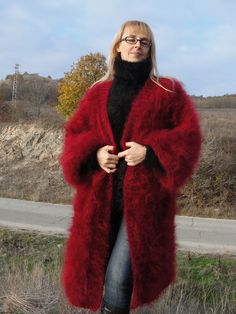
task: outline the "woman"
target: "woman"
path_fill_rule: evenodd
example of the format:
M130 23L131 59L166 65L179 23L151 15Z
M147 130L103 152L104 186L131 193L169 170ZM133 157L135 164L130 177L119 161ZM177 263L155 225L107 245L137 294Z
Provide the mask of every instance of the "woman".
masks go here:
M139 21L128 21L122 25L115 37L111 49L107 74L89 89L65 128L65 138L61 161L65 177L68 183L77 190L73 203L74 215L65 252L62 276L65 292L70 302L77 307L88 308L95 312L102 305L102 313L129 313L129 310L152 302L157 299L167 286L175 280L175 252L176 248L174 219L177 211L176 198L180 189L192 175L199 157L201 139L198 118L191 101L178 80L161 77L157 73L155 54L155 44L152 32L147 24Z

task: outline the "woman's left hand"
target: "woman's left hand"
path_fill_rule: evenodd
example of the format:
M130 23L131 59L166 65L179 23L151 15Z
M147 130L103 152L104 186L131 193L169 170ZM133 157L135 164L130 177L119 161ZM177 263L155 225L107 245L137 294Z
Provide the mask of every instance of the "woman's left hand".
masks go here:
M145 159L147 150L146 146L139 144L135 142L126 142L126 146L131 148L118 153L118 157L120 158L124 157L126 162L128 166L135 166L142 162Z

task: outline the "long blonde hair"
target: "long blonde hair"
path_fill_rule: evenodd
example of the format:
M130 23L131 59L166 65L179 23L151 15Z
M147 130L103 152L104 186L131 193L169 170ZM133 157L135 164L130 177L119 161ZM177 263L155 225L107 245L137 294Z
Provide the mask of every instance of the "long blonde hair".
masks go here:
M108 59L108 67L107 71L104 76L93 84L94 85L99 82L103 82L104 81L113 79L114 75L114 63L115 59L118 54L117 50L118 46L126 28L129 27L138 28L150 39L152 44L151 45L149 53L149 57L151 61L151 65L152 65L150 73L150 79L156 84L160 86L167 91L174 92L170 90L161 85L159 81L160 76L158 72L157 66L156 55L156 48L154 36L152 31L148 24L142 21L132 20L129 21L127 21L122 24L119 30L115 35L113 39Z

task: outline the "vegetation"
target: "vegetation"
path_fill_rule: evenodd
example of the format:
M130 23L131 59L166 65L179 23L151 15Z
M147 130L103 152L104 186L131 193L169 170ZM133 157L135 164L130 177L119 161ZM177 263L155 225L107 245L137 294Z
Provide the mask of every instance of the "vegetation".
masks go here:
M11 98L14 75L8 75L5 80L0 83L0 121L4 121L15 122L21 120L25 121L32 120L37 120L39 117L44 116L44 113L49 111L51 112L50 116L54 116L56 119L56 112L52 109L57 105L58 89L58 80L54 80L50 77L43 77L36 74L28 74L27 72L23 74L18 74L17 81L17 102L16 106L12 103ZM53 111L55 112L53 115Z
M10 101L12 97L12 90L11 85L13 84L7 84L4 80L0 85L0 101Z
M182 209L181 213L185 215L206 217L227 218L232 218L236 219L236 210L235 206L236 196L235 184L236 180L236 166L235 162L236 146L236 109L232 108L224 109L199 109L201 120L201 126L204 140L202 147L202 155L200 161L199 167L190 183L186 185L181 194L179 200L179 204Z
M16 231L12 231L5 229L0 229L0 274L1 278L0 291L0 313L29 313L46 314L44 313L63 314L78 313L78 311L67 303L62 291L60 281L60 276L64 244L66 239L61 236L44 235L37 233L33 233ZM177 280L163 295L153 306L153 311L144 308L140 311L134 312L138 314L144 313L146 314L163 313L186 313L190 314L205 313L211 313L228 314L233 313L234 306L236 298L236 283L234 279L236 270L235 257L206 256L179 252L177 256L178 267L177 270Z
M105 73L107 69L105 56L99 53L91 53L87 55L82 56L78 62L73 64L71 71L67 72L64 77L59 84L58 111L62 113L66 118L69 118L76 107L78 102L82 98L86 91L91 85L102 77Z
M192 96L193 99L199 109L223 109L232 108L236 108L236 94L229 95L227 94L223 96L210 96L206 97L200 96Z

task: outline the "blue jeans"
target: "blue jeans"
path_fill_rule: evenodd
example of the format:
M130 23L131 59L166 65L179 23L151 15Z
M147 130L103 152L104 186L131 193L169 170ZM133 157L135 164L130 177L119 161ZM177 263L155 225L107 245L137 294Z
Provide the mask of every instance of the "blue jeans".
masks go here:
M105 290L103 299L106 305L109 305L123 309L129 308L130 302L131 300L133 284L132 279L132 270L129 251L129 246L128 242L124 217L123 215L118 231L116 240L115 240L107 267L105 278Z

